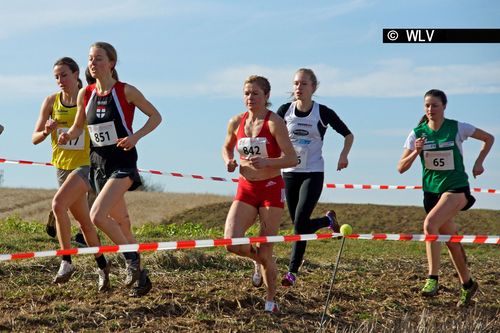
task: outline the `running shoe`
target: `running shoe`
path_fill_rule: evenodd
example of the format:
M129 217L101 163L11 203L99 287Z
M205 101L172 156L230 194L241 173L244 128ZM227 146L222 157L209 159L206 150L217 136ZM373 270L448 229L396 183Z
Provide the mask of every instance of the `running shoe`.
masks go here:
M55 238L57 234L56 224L56 220L53 212L52 209L49 213L46 226L46 231L49 236Z
M254 272L252 278L252 284L253 286L258 288L258 287L262 286L263 282L263 278L261 272L261 266L255 260L254 263Z
M329 219L330 223L331 224L327 227L331 230L336 233L339 233L340 231L340 227L337 221L336 215L335 211L331 210L330 210L326 212L325 216Z
M98 272L98 292L104 292L109 290L110 288L110 281L109 277L111 266L111 262L107 260L107 266L103 269L99 269Z
M278 313L279 312L279 308L277 304L278 303L276 303L272 301L266 301L265 306L264 312L274 313Z
M148 271L144 268L140 273L140 277L135 286L130 293L130 296L135 297L140 297L145 295L149 293L149 292L152 288L152 283L148 275Z
M85 247L87 247L88 246L85 240L84 236L80 230L79 232L75 234L74 239L75 242L79 244L78 245Z
M429 297L436 296L439 288L438 281L434 279L427 278L424 286L421 291L421 295L424 296Z
M137 258L135 259L126 259L126 278L124 282L125 286L130 288L137 280L139 280L141 272L140 269L140 258L138 252L137 254Z
M53 281L55 283L63 283L68 282L71 277L75 271L75 267L72 264L65 260L62 260L60 266L60 267Z
M281 281L282 286L289 287L294 286L295 282L296 284L296 279L295 275L291 272L287 272L283 277Z
M460 296L459 300L457 304L457 307L465 307L469 305L472 298L474 296L478 289L478 284L475 280L473 284L469 289L467 289L461 288L460 292Z

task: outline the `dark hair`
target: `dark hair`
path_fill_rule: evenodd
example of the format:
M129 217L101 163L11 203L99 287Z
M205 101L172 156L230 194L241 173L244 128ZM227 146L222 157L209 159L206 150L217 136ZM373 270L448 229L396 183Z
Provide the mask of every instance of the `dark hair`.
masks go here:
M79 75L79 71L80 72L78 64L77 65L76 61L69 57L63 57L59 59L54 63L53 67L57 66L66 65L70 69L72 73L78 72ZM78 82L78 87L81 88L82 88L82 82L80 78L79 77L77 78Z
M315 74L313 70L308 68L301 68L296 71L295 75L301 72L309 76L309 78L311 81L314 87L314 89L313 93L316 91L319 85L319 83ZM295 101L294 93L292 91L290 97Z
M96 82L96 79L93 77L92 76L88 67L87 67L85 71L85 77L88 85L92 84Z
M106 53L108 59L114 62L114 66L112 70L112 77L116 80L118 81L118 76L115 66L116 68L117 60L117 52L115 48L110 44L106 42L97 42L93 44L92 43L91 47L99 48L103 49Z
M442 91L437 89L432 89L428 91L427 91L424 96L424 99L428 96L439 98L444 106L448 105L447 104L447 98L446 94ZM420 119L419 124L426 123L428 122L428 119L426 115L425 115Z
M267 78L266 78L262 76L255 75L251 75L245 80L244 84L248 84L253 83L257 84L258 87L262 89L265 94L269 94L271 90L271 86ZM272 106L271 105L270 101L266 101L266 107Z

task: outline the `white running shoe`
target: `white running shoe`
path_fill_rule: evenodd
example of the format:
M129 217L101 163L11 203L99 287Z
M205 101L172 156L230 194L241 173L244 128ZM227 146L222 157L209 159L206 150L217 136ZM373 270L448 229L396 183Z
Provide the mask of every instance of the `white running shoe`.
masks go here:
M62 260L58 272L55 277L53 281L55 283L64 283L68 281L71 277L75 271L75 266L68 262L69 261Z
M261 266L255 260L254 262L254 272L252 278L252 284L254 287L258 287L262 286L263 282L263 278L261 272Z
M265 307L264 311L266 312L275 313L279 312L279 308L277 304L278 303L276 303L272 301L266 301L265 306Z

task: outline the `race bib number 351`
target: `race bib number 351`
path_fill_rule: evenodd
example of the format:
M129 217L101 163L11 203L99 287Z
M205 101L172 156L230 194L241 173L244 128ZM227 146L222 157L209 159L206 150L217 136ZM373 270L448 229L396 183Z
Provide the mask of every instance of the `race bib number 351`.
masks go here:
M101 124L88 125L89 132L91 140L94 146L100 147L105 146L116 144L118 138L117 135L115 126L113 121L109 121Z
M454 165L453 150L448 150L444 151L428 151L424 152L424 159L426 168L432 170L453 170L455 169Z

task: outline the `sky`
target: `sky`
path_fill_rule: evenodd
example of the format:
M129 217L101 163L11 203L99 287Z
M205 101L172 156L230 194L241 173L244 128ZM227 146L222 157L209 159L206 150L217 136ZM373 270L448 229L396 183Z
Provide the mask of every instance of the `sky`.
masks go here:
M423 96L427 90L435 88L445 91L449 97L445 117L469 123L496 136L497 140L485 163L485 173L476 179L470 178L471 187L500 189L500 44L382 44L382 29L390 28L500 28L500 2L480 0L406 1L347 0L329 1L183 1L137 0L69 2L56 0L4 1L0 6L0 123L6 127L0 138L0 159L50 162L51 152L49 139L35 147L30 140L43 98L58 90L52 71L54 62L60 57L70 56L80 64L83 79L90 45L98 40L113 44L118 52L117 70L121 80L137 87L163 116L162 124L138 143L139 168L229 178L238 176L226 172L221 156L228 120L234 115L245 111L242 92L244 79L253 74L263 75L270 80L272 110L289 101L294 73L299 67L314 69L320 83L314 100L333 108L354 134L355 141L349 157L349 167L339 173L335 168L344 139L330 128L324 140L325 182L341 184L421 185L421 168L419 160L404 174L399 174L396 168L406 138L423 114ZM362 203L422 206L421 190L350 190L325 188L320 201L335 203ZM57 188L55 168L0 164L4 187ZM143 174L147 181L169 192L186 192L234 195L237 186L233 183ZM471 139L464 143L465 165L469 175L481 145L479 141ZM476 193L476 208L499 209L500 195ZM137 130L145 123L145 117L137 110L133 128Z

